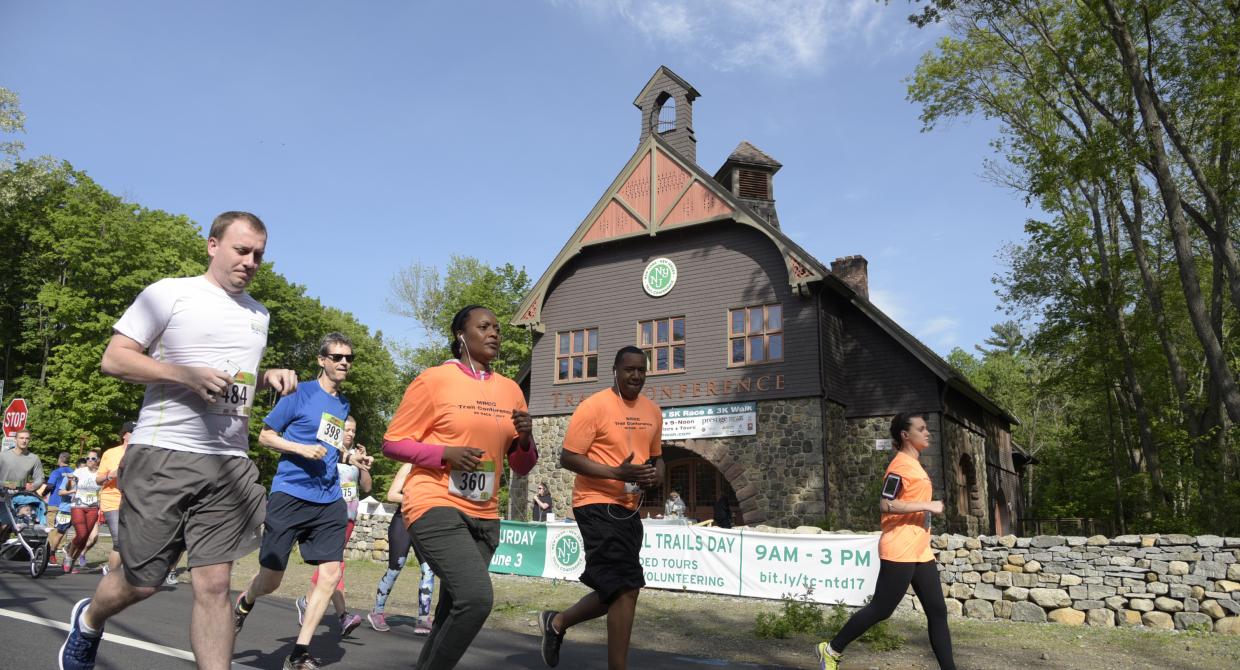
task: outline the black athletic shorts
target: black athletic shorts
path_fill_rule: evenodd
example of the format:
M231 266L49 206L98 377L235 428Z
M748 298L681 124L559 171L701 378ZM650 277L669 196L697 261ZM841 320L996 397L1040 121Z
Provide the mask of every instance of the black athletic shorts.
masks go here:
M592 504L573 508L575 519L583 539L586 555L586 566L580 578L581 582L596 592L604 604L610 604L622 592L645 587L645 582L640 557L643 534L643 526L639 515L620 505L610 504Z
M343 560L347 522L347 505L342 498L329 503L316 503L303 500L281 492L275 492L269 496L259 559L260 565L271 570L282 571L286 569L294 542L298 543L302 558L306 563L314 565L321 563L338 562Z

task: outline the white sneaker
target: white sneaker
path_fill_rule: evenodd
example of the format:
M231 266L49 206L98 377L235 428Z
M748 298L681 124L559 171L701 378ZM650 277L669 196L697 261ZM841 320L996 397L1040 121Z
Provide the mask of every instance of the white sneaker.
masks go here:
M175 569L174 569L169 571L169 572L165 579L165 585L170 586L176 586L178 583L177 573Z

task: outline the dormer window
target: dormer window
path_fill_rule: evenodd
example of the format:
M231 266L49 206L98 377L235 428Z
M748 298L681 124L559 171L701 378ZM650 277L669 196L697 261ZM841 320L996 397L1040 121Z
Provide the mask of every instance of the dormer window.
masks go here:
M737 194L742 198L760 200L771 200L769 184L770 173L763 171L741 168L738 171L738 185Z

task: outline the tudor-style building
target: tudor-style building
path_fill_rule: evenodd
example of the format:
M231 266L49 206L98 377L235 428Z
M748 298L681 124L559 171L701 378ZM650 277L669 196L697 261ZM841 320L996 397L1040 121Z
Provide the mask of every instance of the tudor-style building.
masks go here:
M1021 515L1020 452L1014 463L1010 427L1016 420L969 384L946 363L868 300L866 260L858 255L839 258L828 268L780 231L772 182L782 164L743 141L712 176L697 164L691 111L699 92L667 68L660 66L633 103L641 110L640 145L525 298L513 322L533 331L532 363L523 379L542 457L530 477L513 482L510 514L528 519L531 483L547 481L560 515L568 513L573 474L558 468L559 451L570 414L581 399L610 385L612 359L619 347L636 344L648 353L647 394L664 409L667 482L643 503L643 513L661 513L665 492L679 490L693 517L708 518L718 497L729 495L740 523L792 526L830 521L835 527L876 528L878 490L890 453L887 431L891 416L900 411L925 412L934 438L922 460L949 517L937 528L976 532L1013 532Z

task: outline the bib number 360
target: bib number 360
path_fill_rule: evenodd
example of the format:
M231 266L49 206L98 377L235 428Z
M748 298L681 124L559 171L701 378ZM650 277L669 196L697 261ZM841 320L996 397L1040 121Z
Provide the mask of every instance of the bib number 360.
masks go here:
M454 495L471 501L482 502L490 499L494 489L496 464L492 461L484 461L478 464L477 470L470 472L452 470L450 474L449 487L449 492Z

